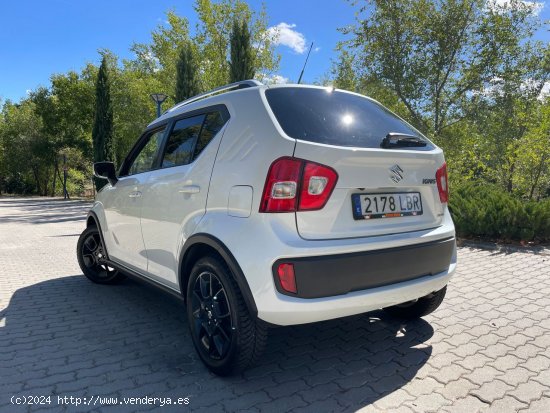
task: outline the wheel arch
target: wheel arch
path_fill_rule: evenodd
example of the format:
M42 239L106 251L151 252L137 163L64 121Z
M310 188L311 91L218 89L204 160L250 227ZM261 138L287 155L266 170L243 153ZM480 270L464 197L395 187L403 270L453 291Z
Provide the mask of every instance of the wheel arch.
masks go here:
M181 293L185 298L187 285L191 270L196 261L202 257L209 254L213 254L221 258L227 265L241 292L248 310L255 319L258 313L256 305L251 291L245 276L236 260L230 251L224 244L224 243L215 237L208 234L200 233L192 236L185 242L180 255L179 268L179 280Z
M90 227L91 226L95 226L99 228L100 227L96 214L93 212L89 212L89 213L86 220L86 228Z
M105 255L108 260L109 258L109 253L108 253L106 244L104 238L103 233L99 219L97 215L94 211L89 211L88 214L86 221L86 228L93 226L97 227L104 250Z

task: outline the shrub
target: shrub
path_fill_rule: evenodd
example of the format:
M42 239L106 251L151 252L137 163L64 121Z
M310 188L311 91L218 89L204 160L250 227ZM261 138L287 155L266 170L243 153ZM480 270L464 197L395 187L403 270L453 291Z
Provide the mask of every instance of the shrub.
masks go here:
M516 198L494 186L475 183L464 183L452 189L449 204L458 235L464 237L479 237L505 241L514 240L545 242L550 242L550 199L539 201L527 201Z

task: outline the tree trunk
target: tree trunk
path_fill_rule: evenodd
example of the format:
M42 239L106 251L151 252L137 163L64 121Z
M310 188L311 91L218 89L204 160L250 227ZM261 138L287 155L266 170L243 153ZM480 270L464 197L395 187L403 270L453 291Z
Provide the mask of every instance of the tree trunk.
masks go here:
M36 166L32 166L33 174L35 179L36 187L36 191L40 196L41 192L40 187L41 189L40 181L37 168Z
M46 169L46 173L44 177L43 184L43 196L48 196L50 179L49 176L49 171L47 167Z
M59 178L59 181L62 182L63 182L63 179L60 173L59 168L57 168L57 174ZM63 196L65 196L65 193L63 193Z
M542 170L544 166L546 161L546 157L544 155L541 159L541 160L537 169L537 172L530 190L529 196L529 200L532 200L534 192L538 184L538 182L542 173Z
M513 187L513 176L515 168L515 160L511 165L510 167L507 185L507 191L508 193L512 193Z
M54 168L53 181L51 193L51 197L54 197L55 195L56 183L57 178L58 166L58 160L56 156L55 161Z

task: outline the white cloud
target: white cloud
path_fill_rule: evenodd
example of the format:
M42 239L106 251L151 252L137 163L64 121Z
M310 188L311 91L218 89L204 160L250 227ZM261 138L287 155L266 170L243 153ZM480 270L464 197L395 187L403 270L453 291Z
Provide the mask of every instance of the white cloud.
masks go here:
M315 52L319 52L321 49L321 47L316 47L312 50Z
M264 84L268 85L277 84L282 84L289 83L289 79L281 75L277 74L267 75L269 74L260 74L257 76L258 80Z
M550 81L546 81L541 87L541 82L533 79L526 79L516 86L517 90L522 94L532 94L541 88L538 96L537 97L538 100L543 100L550 97ZM502 96L504 92L505 80L499 77L494 77L481 91L473 92L473 94L479 95L490 98L500 96Z
M487 8L495 13L504 12L508 10L515 9L523 9L529 11L533 14L537 15L541 12L544 7L545 3L543 2L532 1L522 0L492 0L487 3Z
M269 37L271 36L274 45L281 45L286 46L290 48L297 53L301 54L306 51L306 41L305 36L301 33L295 30L296 24L290 24L282 22L274 26L270 27L267 29Z
M138 51L134 51L134 53L138 59L140 59L145 62L149 65L149 69L156 73L160 70L160 60L156 57L155 57L151 51L147 51L137 50Z
M540 93L538 97L539 100L543 100L550 97L550 81L547 81L543 86Z

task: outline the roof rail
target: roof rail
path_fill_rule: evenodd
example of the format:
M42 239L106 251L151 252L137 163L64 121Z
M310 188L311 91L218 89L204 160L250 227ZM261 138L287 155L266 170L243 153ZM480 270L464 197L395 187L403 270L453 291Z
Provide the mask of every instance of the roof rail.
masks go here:
M256 80L243 80L216 88L204 93L194 96L179 103L164 113L170 112L181 107L213 95L223 93L228 91L263 85L262 83Z

